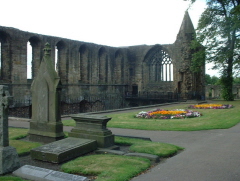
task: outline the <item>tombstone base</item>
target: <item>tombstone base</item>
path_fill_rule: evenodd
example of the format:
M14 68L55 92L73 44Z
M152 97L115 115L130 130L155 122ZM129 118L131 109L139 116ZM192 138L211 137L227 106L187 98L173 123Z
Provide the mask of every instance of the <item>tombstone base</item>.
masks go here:
M30 123L29 138L30 141L44 143L49 143L63 139L65 135L63 132L63 126L62 122L55 122L51 123L47 122L40 123L35 121L31 121Z
M96 140L99 148L105 148L110 147L114 145L114 136L111 131L106 128L107 123L111 118L105 117L107 116L91 115L79 115L71 117L76 121L76 126L68 133L69 137L83 138L87 139Z
M29 132L29 141L43 143L50 143L56 141L58 141L64 139L64 136L54 137L46 136L31 134Z
M15 148L10 146L6 146L8 147L0 147L0 175L1 175L12 172L19 168L20 166L19 158L17 152Z
M30 153L32 159L55 163L59 163L70 160L77 157L82 155L96 150L97 148L97 142L94 140L85 139L73 138L67 138L62 140L51 143L32 149Z
M100 136L101 135L88 134L86 133L84 134L80 132L78 132L79 130L75 128L70 131L72 132L69 132L68 136L70 137L81 138L95 140L97 141L98 147L103 148L105 148L110 147L114 145L114 135L110 134L112 135Z

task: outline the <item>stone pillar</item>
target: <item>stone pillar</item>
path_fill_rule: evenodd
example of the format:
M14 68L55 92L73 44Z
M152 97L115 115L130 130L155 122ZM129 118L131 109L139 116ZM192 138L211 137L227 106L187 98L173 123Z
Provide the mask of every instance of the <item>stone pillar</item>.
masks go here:
M8 89L6 86L0 85L0 175L11 172L19 168L20 166L20 164L17 152L15 148L10 146L9 147L9 142L8 123L8 104L10 96L9 95Z
M64 138L63 125L61 121L60 110L60 96L61 86L60 79L58 76L51 59L50 53L51 49L49 44L47 43L44 49L44 57L41 62L39 70L37 75L32 84L31 90L32 92L32 120L30 121L29 140L39 142L48 143L59 140Z

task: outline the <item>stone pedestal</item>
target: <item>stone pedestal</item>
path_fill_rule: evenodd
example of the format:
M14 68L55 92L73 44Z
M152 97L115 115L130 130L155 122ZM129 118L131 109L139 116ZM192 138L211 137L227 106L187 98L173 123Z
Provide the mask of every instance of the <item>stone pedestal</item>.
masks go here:
M63 126L62 122L40 122L30 121L29 140L31 141L45 143L49 143L63 139L65 135L63 132Z
M0 147L0 175L1 175L12 172L20 167L20 164L17 152L15 148L10 146L6 146L8 147Z
M80 115L78 116L73 116L72 119L74 119L76 122L76 127L72 129L70 133L69 132L69 137L84 138L94 140L96 140L99 148L105 148L110 147L114 145L114 136L111 131L106 128L107 122L112 119L105 116L93 115Z

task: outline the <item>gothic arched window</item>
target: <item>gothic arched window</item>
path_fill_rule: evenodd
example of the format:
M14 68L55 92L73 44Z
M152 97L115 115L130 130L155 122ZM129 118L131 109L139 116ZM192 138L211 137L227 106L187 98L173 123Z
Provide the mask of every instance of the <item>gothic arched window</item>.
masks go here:
M148 62L149 68L149 78L150 82L170 81L173 81L173 69L172 60L168 54L163 50L161 49L159 49L153 53L149 56Z

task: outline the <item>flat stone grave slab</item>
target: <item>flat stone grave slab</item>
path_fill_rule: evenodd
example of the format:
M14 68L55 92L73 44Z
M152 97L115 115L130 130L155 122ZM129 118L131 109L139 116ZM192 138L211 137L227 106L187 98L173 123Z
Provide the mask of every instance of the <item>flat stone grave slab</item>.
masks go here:
M97 149L97 144L96 140L85 139L79 138L74 138L70 137L65 139L50 143L36 148L32 149L30 153L32 159L55 163L60 163L74 158L82 155L88 153Z
M57 171L54 171L52 170L39 167L37 167L29 165L25 165L21 167L13 172L13 175L26 179L38 181L88 181L88 178L86 177L75 175Z

